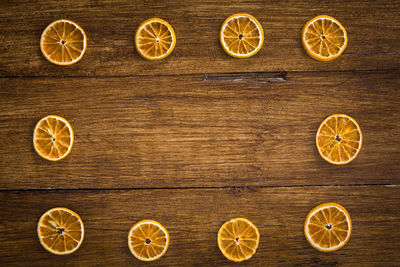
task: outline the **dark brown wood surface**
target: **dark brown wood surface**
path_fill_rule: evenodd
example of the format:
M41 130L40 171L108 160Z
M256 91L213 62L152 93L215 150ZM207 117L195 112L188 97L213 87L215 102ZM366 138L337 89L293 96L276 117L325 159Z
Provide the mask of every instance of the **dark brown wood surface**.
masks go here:
M145 188L230 186L257 185L400 184L400 153L398 144L400 133L400 74L383 72L331 73L302 73L276 74L194 75L134 77L126 78L17 78L3 79L4 93L0 95L3 126L0 132L1 147L0 184L2 189L69 188ZM357 159L345 166L335 166L324 161L318 153L315 144L315 135L319 125L325 117L337 113L343 113L354 117L360 125L364 136L363 148ZM66 159L56 163L47 161L37 156L32 146L32 130L39 119L48 114L61 115L71 122L76 138L71 154Z
M172 74L193 73L237 72L259 71L356 70L398 69L400 65L400 14L399 1L347 1L321 1L317 0L299 1L200 1L196 0L182 1L134 1L114 0L90 1L75 0L67 1L51 1L47 0L31 1L2 1L0 21L2 36L0 44L0 74L4 76L28 75L33 76L82 76ZM71 19L83 27L88 37L88 47L87 52L79 64L68 67L56 67L44 59L40 52L39 43L40 36L44 28L53 21L62 18ZM309 58L301 45L301 29L309 19L322 14L334 16L346 27L349 38L348 46L343 54L337 60L327 63L322 63ZM232 58L226 54L220 46L218 38L221 26L225 18L235 13L249 13L256 17L264 28L265 42L257 56L242 60ZM177 45L172 55L163 61L151 62L145 61L134 51L134 31L142 21L151 17L160 17L166 20L174 27L177 38Z
M223 222L234 217L246 217L255 223L261 232L261 244L255 256L241 266L400 266L400 107L400 1L165 1L126 1L120 0L84 1L0 1L0 266L134 266L142 264L129 253L126 233L134 223L142 219L159 220L170 232L171 244L167 254L158 261L145 265L160 266L222 266L233 265L222 256L216 244L217 231ZM303 222L308 211L318 204L333 201L347 207L353 222L353 233L349 243L336 253L321 253L310 247L303 235ZM315 133L322 120L333 113L345 113L355 118L360 125L364 139L362 150L354 161L344 166L334 166L321 159L315 147ZM84 221L86 230L84 244L74 254L63 257L51 255L40 246L36 234L37 221L43 212L55 206L65 206L79 213ZM62 18L72 19L83 27L88 37L88 49L82 60L74 66L61 67L47 62L41 54L39 44L41 32L50 22ZM310 58L301 46L301 29L306 21L319 14L332 15L346 27L349 38L348 47L338 59L330 62L319 62ZM256 16L264 28L265 42L259 53L250 59L234 59L225 54L218 41L219 29L225 18L240 11ZM71 154L61 162L49 162L36 155L32 145L33 127L39 119L50 114L64 116L72 125L76 138ZM163 61L149 62L139 57L134 48L133 35L140 22L151 17L160 17L171 23L177 35L177 45L173 53Z
M284 265L313 266L356 265L363 266L397 266L400 260L399 252L400 248L400 215L398 211L398 188L383 186L355 186L350 187L266 188L220 189L121 190L101 191L6 192L0 193L0 201L10 203L7 207L2 207L2 218L8 218L1 223L0 257L5 265L13 264L17 258L19 262L31 262L43 266L62 264L88 266L133 266L141 264L131 255L127 245L127 235L130 228L135 222L144 218L156 219L166 227L171 237L170 247L167 252L161 259L145 266L222 266L231 265L218 249L216 238L219 227L227 220L237 217L245 217L253 221L258 228L261 236L259 248L252 259L239 265L250 266ZM347 208L352 217L353 231L348 244L342 249L334 253L326 253L318 252L307 243L303 233L303 225L306 214L317 204L331 201L339 202ZM82 245L74 254L67 256L52 256L40 246L36 234L37 220L46 209L59 205L68 207L79 213L85 225L85 238Z

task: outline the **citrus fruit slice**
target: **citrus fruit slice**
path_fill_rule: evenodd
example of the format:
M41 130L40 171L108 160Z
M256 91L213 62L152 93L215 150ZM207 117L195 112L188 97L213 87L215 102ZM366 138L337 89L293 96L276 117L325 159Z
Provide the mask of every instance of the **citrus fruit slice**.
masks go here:
M54 254L60 255L64 255L72 253L78 249L83 242L84 234L84 226L82 221L78 214L66 208L57 207L49 210L42 215L39 220L37 230L38 235L41 245L48 251Z
M307 22L304 27L302 33L302 40L303 46L308 54L313 58L320 61L329 61L334 59L340 56L345 49L347 45L347 34L345 28L341 25L339 21L329 16L322 15L314 18Z
M53 115L50 115L43 118L36 124L33 135L33 141L34 147L37 153L42 157L48 160L52 161L56 161L60 160L64 158L70 153L74 140L74 136L72 128L68 121L61 117Z
M224 223L221 227L218 232L218 244L219 248L224 256L228 259L235 262L239 262L250 259L256 252L259 242L259 233L257 227L253 223L246 219L242 218L236 218L231 220Z
M157 18L151 18L141 23L136 32L135 37L135 45L138 52L142 57L148 60L159 60L164 58L168 56L173 50L175 46L176 42L176 37L173 29L171 25L167 22L161 19Z
M83 56L86 50L87 40L84 30L76 23L65 19L61 19L53 22L43 31L40 42L40 48L45 58L51 62L58 65L70 65L79 61Z
M359 126L353 118L343 114L336 114L330 116L323 121L319 127L316 137L316 145L322 158L330 163L339 165L348 163L356 157L361 149L362 143L362 134Z
M325 252L335 251L343 247L348 241L351 235L352 225L349 213L347 212L345 208L338 204L334 203L326 203L318 206L311 210L308 214L305 221L304 228L305 237L311 245L318 250Z
M151 220L142 220L134 225L130 230L128 236L128 245L131 252L137 259L144 261L153 261L158 259L162 257L166 252L168 248L169 244L169 235L166 229L159 223L155 221Z
M264 34L263 29L260 23L252 16L248 14L234 14L226 19L222 25L220 32L220 42L223 48L226 52L229 55L236 58L247 58L252 56L256 54L261 48L263 44L264 40Z

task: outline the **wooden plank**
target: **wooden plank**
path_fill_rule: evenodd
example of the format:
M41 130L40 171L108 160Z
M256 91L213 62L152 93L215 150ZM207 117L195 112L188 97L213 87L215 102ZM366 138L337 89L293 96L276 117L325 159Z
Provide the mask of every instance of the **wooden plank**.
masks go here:
M2 1L0 8L1 15L0 22L1 33L0 40L0 76L102 76L107 75L207 73L224 72L243 72L247 71L260 72L301 70L359 70L398 69L400 65L400 35L395 33L400 32L400 1L319 1L315 0L299 1L242 1L238 0L208 1L191 0L187 1L136 1L112 0L91 1L87 0L55 1L46 0L30 1ZM67 18L77 22L85 29L88 37L88 49L82 61L71 67L60 67L47 62L40 53L39 42L42 31L50 22L62 18ZM336 18L346 27L349 37L348 47L340 58L328 63L324 63L313 60L305 53L300 41L302 28L308 20L319 14L327 14ZM249 59L239 60L229 57L220 46L218 39L220 28L226 17L239 12L245 12L254 15L261 23L265 32L265 42L259 54ZM135 30L142 21L151 17L161 17L170 22L175 29L177 36L177 46L172 55L163 61L149 62L139 57L135 51L133 39Z
M2 215L0 221L0 262L4 265L30 265L34 263L39 266L60 265L87 266L124 266L141 264L130 253L127 246L127 233L134 223L145 218L155 219L164 225L170 233L171 243L167 253L159 260L148 265L153 266L216 266L233 265L220 254L216 241L217 231L224 221L240 216L250 219L259 229L261 238L259 248L253 258L242 265L249 266L281 265L322 266L350 265L367 266L398 266L400 262L400 215L398 208L400 201L399 187L375 186L351 187L274 188L179 190L61 191L53 192L0 192L0 199ZM352 235L348 244L339 251L332 253L320 253L308 244L303 234L303 225L306 213L318 204L331 201L340 203L349 211L353 225ZM53 256L41 247L36 236L37 221L42 213L55 206L65 206L79 213L85 224L85 238L83 244L74 254L67 256Z
M400 152L398 138L400 134L400 111L398 107L400 100L400 73L295 73L279 79L280 74L206 75L89 79L85 78L69 79L60 78L38 79L4 79L1 86L0 103L0 189L55 188L132 188L197 187L266 185L400 184ZM337 113L348 114L357 120L364 134L363 148L357 159L345 166L334 166L322 160L315 147L315 135L319 125L325 117ZM35 152L32 145L32 131L39 118L50 114L56 114L64 117L71 122L76 136L75 144L70 155L60 162L49 162L40 158Z

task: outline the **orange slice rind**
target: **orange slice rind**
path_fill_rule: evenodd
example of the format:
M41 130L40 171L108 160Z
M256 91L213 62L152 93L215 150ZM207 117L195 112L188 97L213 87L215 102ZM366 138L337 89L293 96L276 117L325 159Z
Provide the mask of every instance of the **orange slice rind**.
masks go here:
M169 235L167 230L159 223L153 220L143 220L133 225L129 232L128 237L128 245L131 252L136 258L142 261L153 261L158 259L162 257L166 252L168 248L169 244Z
M257 227L253 223L248 220L244 218L236 218L231 220L224 223L221 227L218 232L218 246L222 253L227 259L235 262L239 262L250 259L256 252L259 242L259 233Z
M223 48L227 54L233 57L238 58L247 58L252 56L256 54L261 48L263 44L264 40L264 34L263 29L260 23L252 16L248 14L234 14L226 19L222 25L220 32L220 42Z
M306 218L304 226L304 233L306 238L310 245L320 251L327 252L335 251L343 247L349 240L351 235L352 225L350 216L346 209L340 205L335 203L325 203L316 207L309 212Z
M175 33L172 27L169 23L164 20L157 18L151 18L141 23L138 28L135 35L135 44L137 52L144 58L148 60L159 60L164 58L171 54L174 49L176 42L176 38Z
M42 53L46 59L55 64L60 65L70 65L80 61L86 51L87 43L87 38L83 29L76 23L72 21L64 19L62 19L53 22L46 27L41 36L40 42L40 46Z
M39 220L37 230L38 235L41 245L48 251L57 255L65 255L70 254L77 250L83 242L84 236L84 226L82 221L78 214L66 208L54 208L49 210L42 215Z
M316 135L316 145L319 153L323 159L332 164L340 165L348 163L355 159L361 149L362 143L362 134L359 126L355 120L349 116L344 114L334 114L325 119L320 125Z
M309 55L313 58L320 61L329 61L334 59L340 56L346 48L348 39L346 30L337 20L329 16L324 15L320 15L312 19L306 23L302 31L302 43L304 48Z
M36 152L42 157L48 160L53 161L57 161L62 159L66 157L70 152L72 148L74 140L74 136L73 131L71 126L67 120L61 117L54 115L50 115L43 118L36 124L33 135L33 144Z

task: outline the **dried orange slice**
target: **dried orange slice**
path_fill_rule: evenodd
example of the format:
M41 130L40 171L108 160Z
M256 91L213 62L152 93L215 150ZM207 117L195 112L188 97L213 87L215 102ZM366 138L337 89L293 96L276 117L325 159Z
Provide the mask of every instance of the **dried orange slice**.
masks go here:
M83 56L86 50L87 42L87 38L83 29L76 23L65 19L61 19L53 22L43 31L40 42L40 47L42 52L46 59L55 64L60 65L70 65L79 61Z
M318 206L311 210L308 214L305 221L304 228L305 237L311 245L318 250L325 252L335 251L343 247L348 241L350 239L352 227L350 216L346 209L340 205L335 203L326 203Z
M171 25L167 22L161 19L157 18L151 18L141 23L136 32L135 37L135 45L138 52L142 57L148 60L159 60L164 58L171 54L174 49L176 42L176 37L173 29Z
M339 21L329 16L324 15L320 15L312 19L306 23L303 29L302 34L302 40L303 46L308 54L313 58L320 61L329 61L334 59L340 56L345 49L347 45L348 40L347 35L345 28L341 25Z
M350 162L357 156L361 149L362 143L362 134L359 126L355 120L349 116L342 114L336 114L330 116L323 121L319 127L316 137L316 145L322 158L332 164L345 164Z
M41 244L45 249L54 254L60 255L64 255L72 253L78 249L83 242L84 234L84 226L82 221L78 214L66 208L57 207L49 210L42 215L39 220L37 230L38 236Z
M168 248L169 244L169 235L167 230L159 223L155 221L151 220L142 220L134 225L130 230L128 236L128 245L131 252L137 259L144 261L153 261L158 259L162 257L166 252Z
M261 48L263 44L264 40L264 34L263 29L260 23L252 16L248 14L234 14L226 19L222 25L220 32L220 42L223 48L226 52L229 55L236 58L247 58L252 56L256 54Z
M219 230L218 235L218 244L219 248L224 256L228 259L235 262L239 262L250 259L256 252L259 242L259 233L257 227L253 223L246 219L242 218L236 218L231 220L224 223Z
M60 160L64 158L69 154L71 150L73 145L74 137L73 131L71 126L67 120L61 117L53 115L50 115L43 118L36 124L33 135L33 141L34 147L37 153L42 157L48 160L52 161L56 161Z

